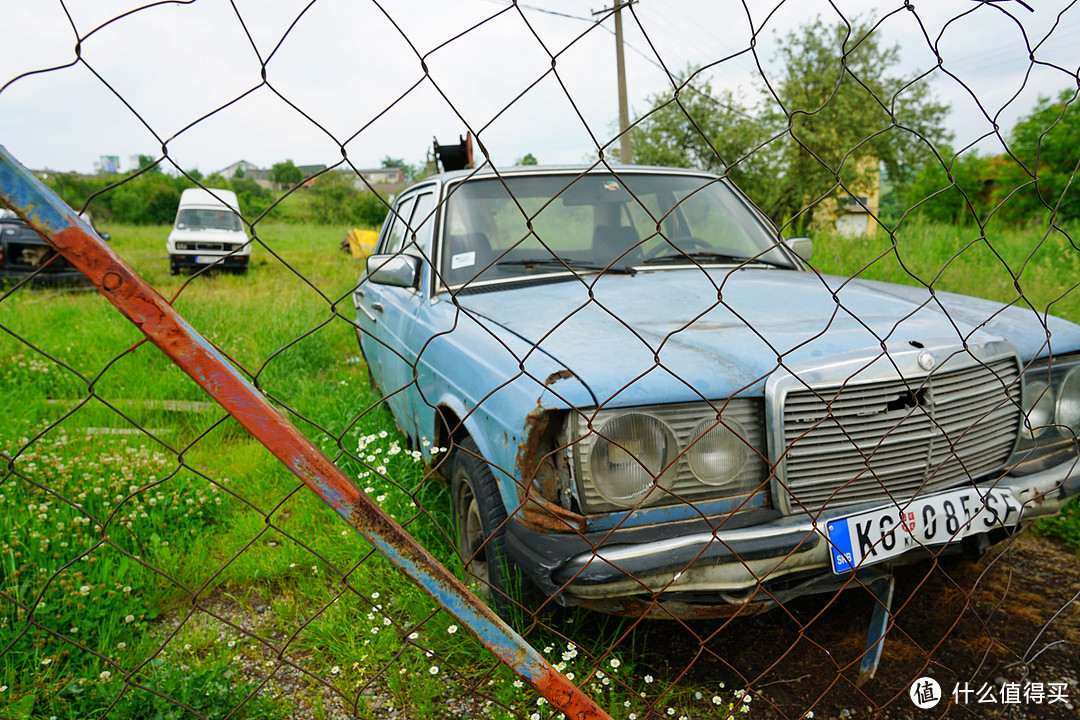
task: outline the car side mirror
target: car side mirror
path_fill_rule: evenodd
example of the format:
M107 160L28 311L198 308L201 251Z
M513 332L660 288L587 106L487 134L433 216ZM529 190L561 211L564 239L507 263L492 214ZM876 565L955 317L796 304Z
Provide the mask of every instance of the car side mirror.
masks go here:
M807 237L800 237L796 238L785 238L784 241L788 248L804 261L811 261L813 246L813 242L811 238Z
M421 266L421 259L415 256L398 254L379 254L369 256L367 260L367 280L375 284L412 288L416 286L419 279Z

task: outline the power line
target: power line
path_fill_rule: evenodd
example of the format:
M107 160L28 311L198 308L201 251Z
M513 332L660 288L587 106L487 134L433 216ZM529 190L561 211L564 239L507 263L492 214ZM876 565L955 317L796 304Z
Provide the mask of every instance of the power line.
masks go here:
M747 119L754 119L740 108L723 102L712 95L698 89L684 79L676 75L671 75L665 66L649 54L643 51L632 44L624 42L625 47L635 53L669 77L676 86L694 92L721 107ZM517 7L536 12L582 21L601 28L610 34L615 35L614 31L603 24L602 20L578 16L532 5L517 3ZM501 5L507 4L506 0L486 0Z

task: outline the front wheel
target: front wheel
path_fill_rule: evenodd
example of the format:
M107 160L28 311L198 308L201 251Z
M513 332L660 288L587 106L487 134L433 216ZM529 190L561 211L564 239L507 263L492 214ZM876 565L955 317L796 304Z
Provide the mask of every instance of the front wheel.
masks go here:
M489 465L481 456L472 438L466 438L454 448L451 458L451 476L452 510L456 528L458 549L465 566L467 584L478 594L488 595L493 608L507 620L519 615L522 607L527 613L542 602L542 597L539 591L522 573L509 557L505 547L505 526L507 515L496 480Z

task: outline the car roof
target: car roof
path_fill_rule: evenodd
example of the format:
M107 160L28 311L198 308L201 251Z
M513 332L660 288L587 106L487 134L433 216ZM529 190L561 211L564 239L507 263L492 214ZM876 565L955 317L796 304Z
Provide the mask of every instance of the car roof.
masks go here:
M222 207L237 209L238 205L236 195L232 190L213 188L190 188L183 190L179 204L181 208L188 206L199 206Z
M645 172L695 175L707 177L719 177L713 173L697 169L659 166L637 165L605 164L584 165L580 164L554 165L533 165L502 167L496 168L486 163L478 168L443 172L427 178L419 182L427 182L435 180L444 182L462 178L486 178L504 176L557 173L603 174L612 173L641 173Z

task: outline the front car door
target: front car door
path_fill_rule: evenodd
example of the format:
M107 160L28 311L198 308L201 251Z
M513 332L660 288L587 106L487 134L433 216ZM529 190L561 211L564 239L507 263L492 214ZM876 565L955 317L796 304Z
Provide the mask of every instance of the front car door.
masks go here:
M420 348L413 332L417 318L429 293L430 257L436 193L436 186L428 185L411 191L399 200L385 226L376 253L385 256L411 256L419 259L420 269L415 285L407 287L379 284L365 280L357 289L358 322L362 330L361 348L378 385L378 390L386 399L399 424L409 436L417 437L418 394L414 380L417 358Z

